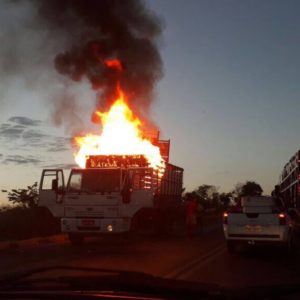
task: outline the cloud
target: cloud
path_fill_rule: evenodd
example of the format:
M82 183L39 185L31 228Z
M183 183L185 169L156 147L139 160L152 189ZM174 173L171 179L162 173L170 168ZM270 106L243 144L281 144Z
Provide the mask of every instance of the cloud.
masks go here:
M7 122L0 124L0 142L2 146L0 160L0 164L4 164L27 165L25 164L37 165L41 163L40 157L41 153L50 155L50 153L59 153L70 150L72 142L72 138L68 137L56 136L48 134L43 127L36 127L43 123L39 120L31 119L26 117L16 116L8 119ZM31 154L30 156L26 156L26 152Z
M0 125L0 137L8 138L11 143L12 138L13 139L19 139L22 137L26 139L27 138L31 139L33 138L37 139L38 138L45 137L45 135L41 133L36 130L28 130L28 127L41 125L42 121L20 116L15 116L10 118L9 117L8 121Z
M44 133L39 130L28 130L23 133L22 137L27 144L30 144L43 143L44 140L49 138L52 136L48 136L50 135Z
M52 140L54 141L49 142L47 145L48 149L46 150L49 152L59 152L66 151L70 150L71 140L71 138L59 137L57 137Z
M7 121L12 122L17 123L17 124L25 126L38 126L42 124L42 122L41 120L37 120L22 116L13 116L15 117L12 117Z
M13 125L6 123L0 125L0 137L2 137L10 139L17 139L21 137L21 136L24 131L24 127L20 127L20 125Z
M59 152L66 151L70 149L71 142L71 138L67 137L60 137L49 135L42 130L35 127L41 125L42 121L20 116L15 116L10 118L9 118L7 122L0 124L0 140L2 139L3 145L9 145L13 148L14 147L13 142L18 142L18 145L24 147L24 149L33 148L35 149L40 148L44 151L51 152Z
M13 164L22 165L29 164L36 165L42 162L42 161L32 156L28 156L16 155L8 155L3 162L5 164Z

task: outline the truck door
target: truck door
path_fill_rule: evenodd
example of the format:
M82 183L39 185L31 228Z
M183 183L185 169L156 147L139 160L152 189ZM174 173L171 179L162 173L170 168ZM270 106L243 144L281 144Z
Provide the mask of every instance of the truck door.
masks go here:
M63 203L64 189L65 187L63 169L45 169L42 173L39 190L39 206L43 207L47 207L54 217L62 217L64 214L64 207Z
M152 207L153 205L153 170L151 169L137 169L133 171L132 171L131 175L132 187L132 203L139 206Z

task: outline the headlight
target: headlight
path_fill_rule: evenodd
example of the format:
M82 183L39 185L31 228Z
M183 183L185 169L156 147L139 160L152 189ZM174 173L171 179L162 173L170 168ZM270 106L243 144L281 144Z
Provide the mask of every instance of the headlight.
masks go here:
M107 230L108 232L112 232L113 230L113 226L111 224L107 226Z

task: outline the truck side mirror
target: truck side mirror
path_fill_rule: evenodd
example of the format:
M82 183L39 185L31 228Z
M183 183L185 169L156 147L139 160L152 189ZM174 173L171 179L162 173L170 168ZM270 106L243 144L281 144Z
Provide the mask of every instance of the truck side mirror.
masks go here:
M57 191L58 189L58 180L57 179L53 179L52 182L52 190Z

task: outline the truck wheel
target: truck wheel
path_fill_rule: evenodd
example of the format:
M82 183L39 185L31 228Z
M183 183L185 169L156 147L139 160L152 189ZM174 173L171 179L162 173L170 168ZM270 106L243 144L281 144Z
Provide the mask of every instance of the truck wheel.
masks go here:
M230 254L233 254L235 251L235 246L234 241L227 241L227 249Z
M75 246L76 245L82 245L84 241L84 236L79 234L71 234L71 232L68 236L71 243L71 244Z
M164 219L162 214L156 214L153 219L152 228L154 235L159 237L162 236L166 235L167 231L167 225L166 227L167 222L165 217Z
M165 218L167 219L162 222L162 234L166 236L173 236L175 232L175 225L176 227L175 220L172 218Z

